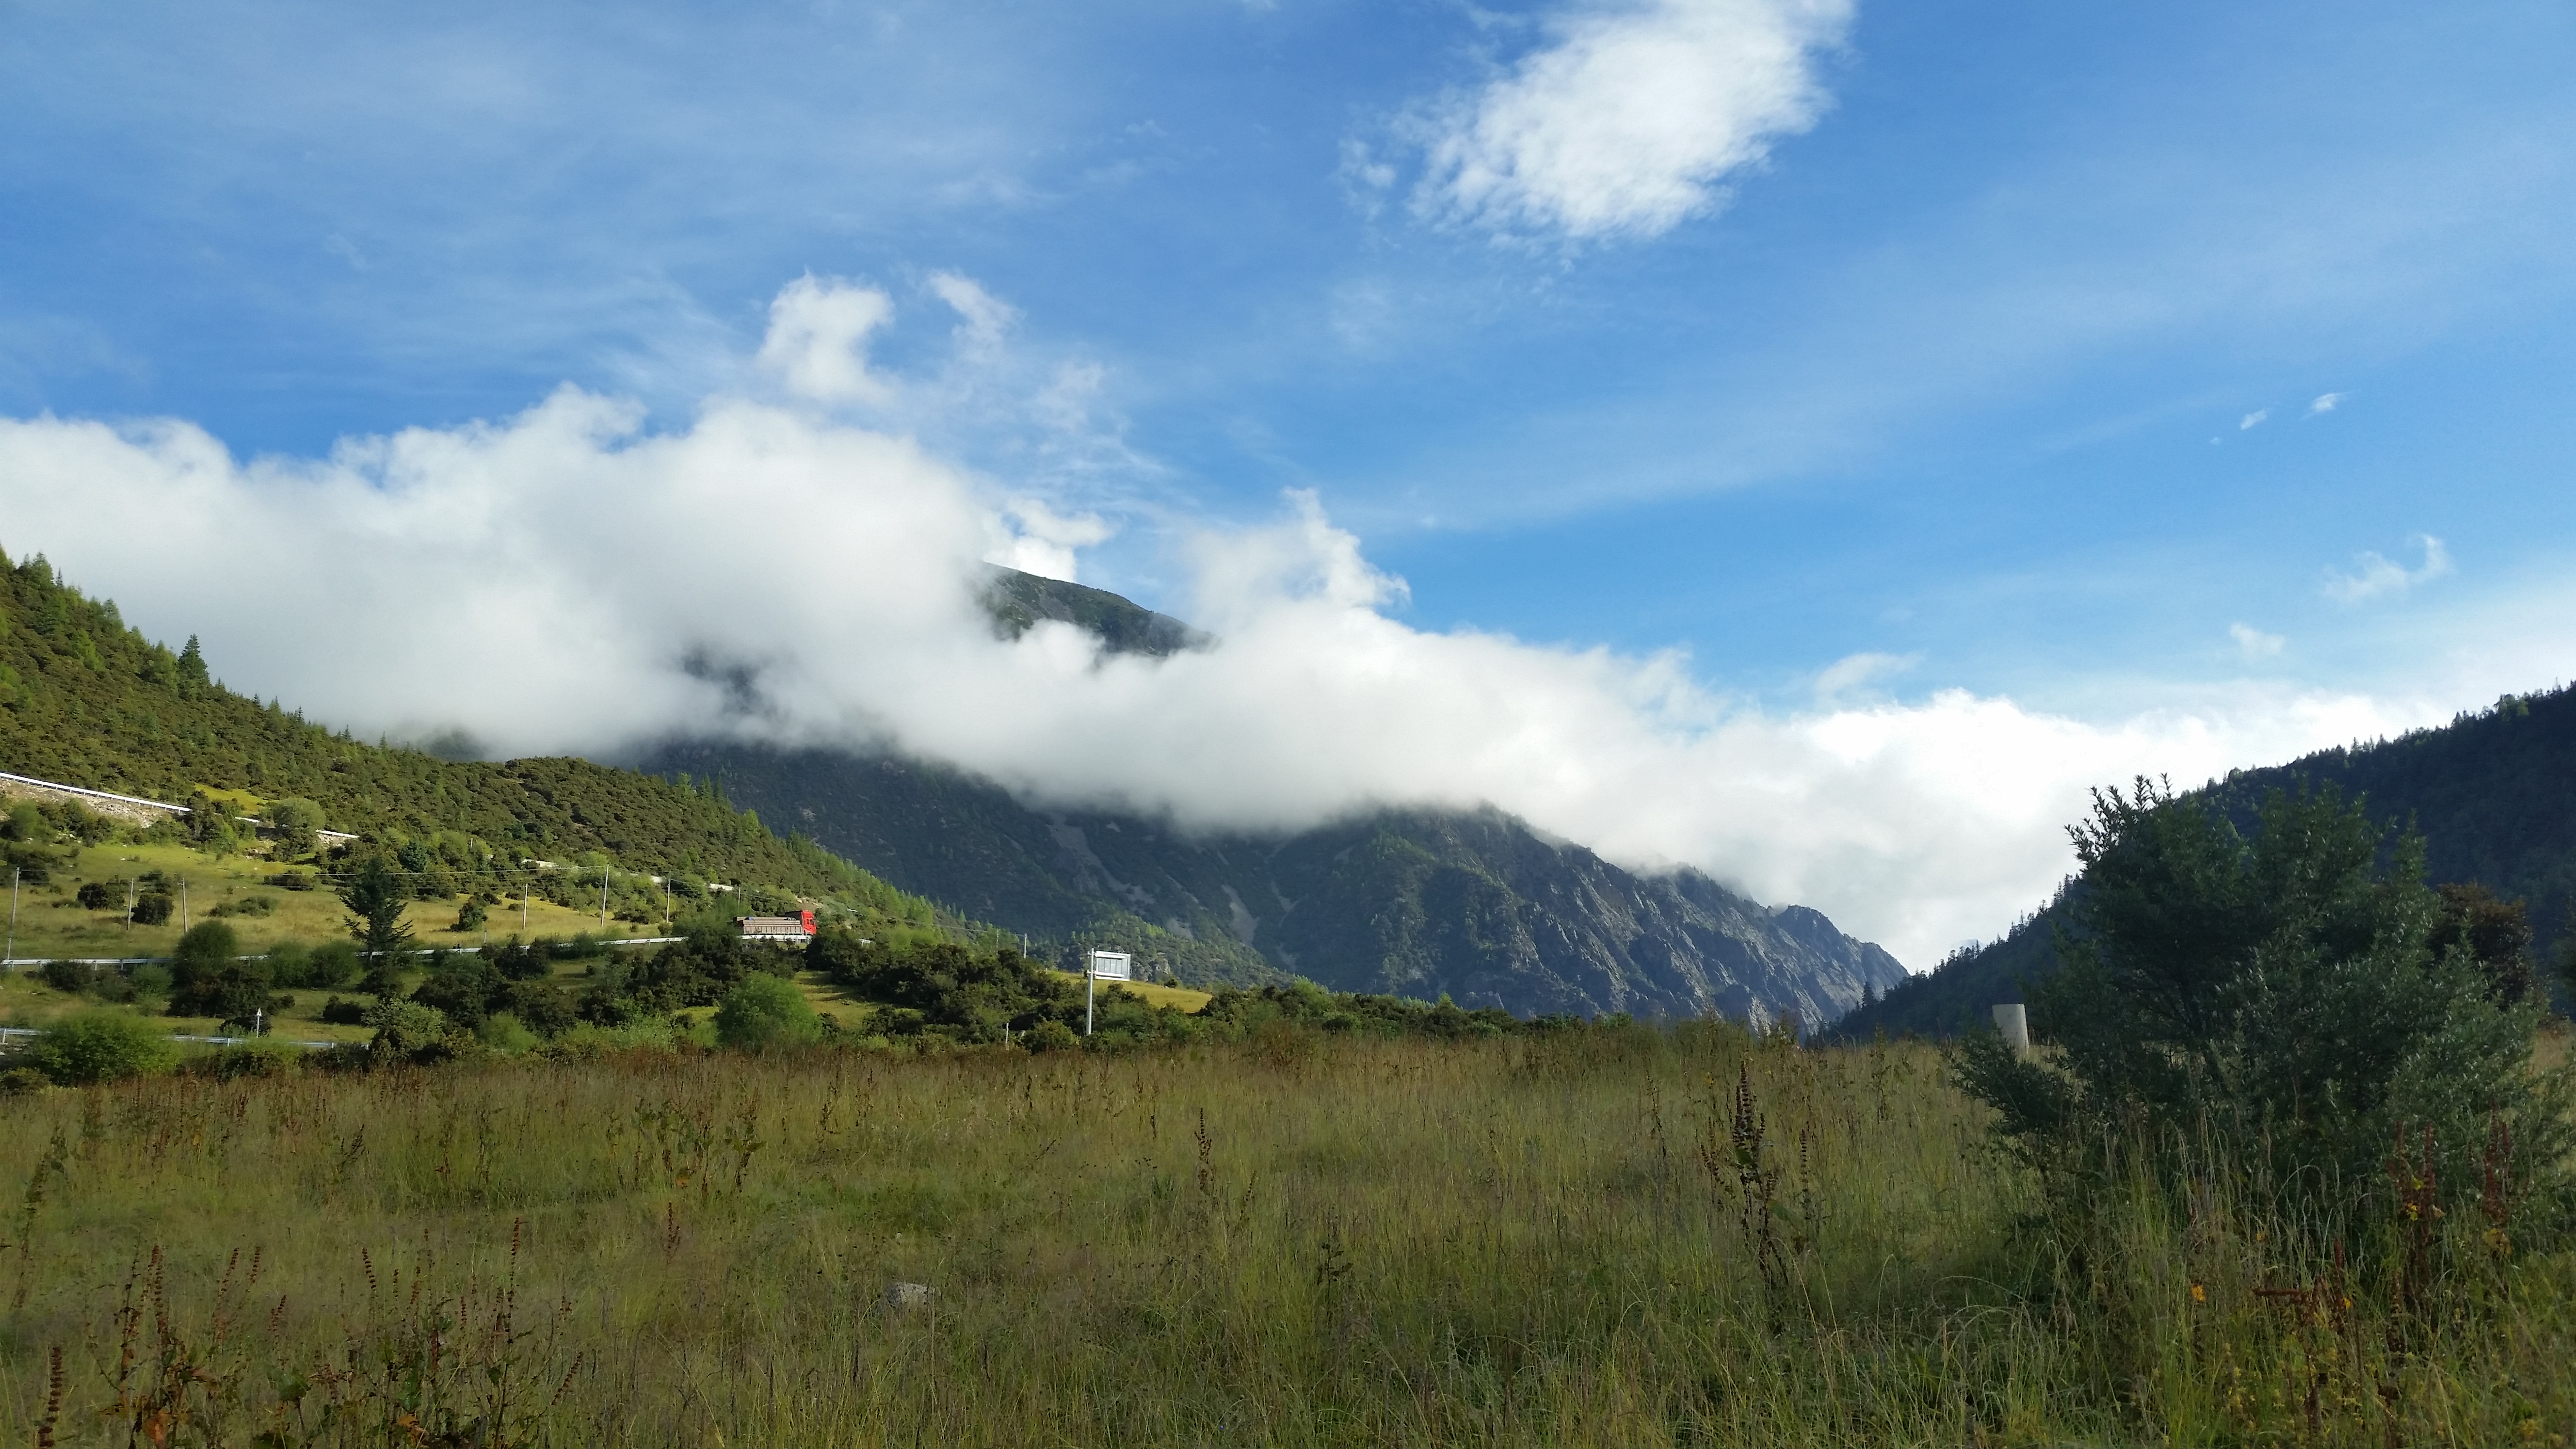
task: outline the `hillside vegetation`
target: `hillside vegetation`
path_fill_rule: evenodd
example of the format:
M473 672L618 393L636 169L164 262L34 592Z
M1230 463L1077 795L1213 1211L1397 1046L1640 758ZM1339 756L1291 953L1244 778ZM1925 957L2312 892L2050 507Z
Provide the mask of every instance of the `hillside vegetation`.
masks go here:
M268 802L301 799L318 804L324 827L360 834L388 851L412 847L407 869L515 868L522 856L711 882L746 883L926 925L932 908L802 838L777 836L754 815L729 806L713 781L676 782L569 758L453 763L410 748L362 742L307 722L280 702L241 696L218 683L193 638L177 653L125 625L113 603L89 599L59 578L41 556L13 566L0 556L0 770L181 804L196 796L251 814Z

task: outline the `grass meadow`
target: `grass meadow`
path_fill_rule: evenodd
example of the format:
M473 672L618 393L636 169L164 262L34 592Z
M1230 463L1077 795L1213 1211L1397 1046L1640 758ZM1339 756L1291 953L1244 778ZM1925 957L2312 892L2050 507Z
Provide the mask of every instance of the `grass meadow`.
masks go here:
M1432 1445L2566 1444L2576 1409L2576 1261L2516 1247L2469 1202L2421 1228L2433 1279L2345 1262L2211 1179L2178 1196L2139 1186L2065 1222L1987 1146L1983 1120L1919 1043L1809 1051L1708 1022L1438 1043L1266 1028L1249 1040L1119 1056L981 1049L923 1056L841 1049L786 1056L644 1051L355 1074L169 1077L0 1100L0 1418L15 1444Z
M56 872L53 882L20 888L10 956L19 961L167 956L186 925L205 920L215 908L257 897L267 902L267 913L227 915L247 951L257 952L281 941L315 941L340 937L347 912L330 889L291 891L262 884L285 867L263 857L238 855L216 858L188 846L118 842L79 849L76 863ZM473 946L512 935L569 937L579 934L616 938L661 935L660 924L602 920L599 911L567 908L538 897L524 902L513 890L504 905L491 907L485 929L471 932L453 931L460 903L453 899L416 904L407 917L422 946ZM128 924L122 909L95 911L79 908L73 893L82 881L133 879L153 870L188 885L189 917L156 925ZM0 890L8 885L6 868L0 866Z

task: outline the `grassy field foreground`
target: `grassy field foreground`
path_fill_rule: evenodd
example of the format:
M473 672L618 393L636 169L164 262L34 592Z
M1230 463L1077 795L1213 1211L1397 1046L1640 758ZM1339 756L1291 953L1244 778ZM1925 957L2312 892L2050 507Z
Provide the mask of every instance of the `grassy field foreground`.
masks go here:
M1440 1044L1270 1030L1245 1043L1133 1055L819 1052L796 1057L653 1053L341 1076L153 1080L0 1102L0 1423L45 1442L1048 1445L2404 1443L2565 1444L2576 1399L2569 1260L2489 1248L2414 1313L2217 1192L2112 1205L2082 1264L2050 1233L2013 1227L2037 1196L1984 1150L1982 1121L1922 1046L1801 1051L1707 1023Z

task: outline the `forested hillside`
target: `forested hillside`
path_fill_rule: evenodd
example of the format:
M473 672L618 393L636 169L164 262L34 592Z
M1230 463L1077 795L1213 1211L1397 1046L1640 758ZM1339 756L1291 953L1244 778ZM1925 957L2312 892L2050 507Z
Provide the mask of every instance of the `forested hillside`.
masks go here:
M2576 688L2564 687L2502 699L2490 709L2462 713L2449 725L2371 743L2322 751L2280 766L2237 770L2203 788L2245 829L2268 791L2330 786L2366 802L2370 818L2396 831L2413 830L2424 836L2429 881L2483 885L2501 899L2524 902L2533 932L2533 954L2546 962L2568 947L2576 922ZM2063 894L2000 940L1954 957L1841 1023L1843 1033L1865 1036L1874 1031L1948 1034L1983 1018L1993 1003L2020 1000L2020 984L2056 969L2053 941L2068 915Z
M581 860L594 853L624 868L711 881L754 884L928 919L929 907L803 839L775 835L758 817L724 803L711 782L675 782L570 758L456 764L407 748L365 743L310 723L280 703L238 695L217 681L193 638L178 653L126 626L113 603L89 599L59 578L41 556L15 566L0 555L0 769L74 785L181 803L200 791L238 792L252 800L307 799L319 805L326 827L362 834L390 848L438 837L466 837L509 859Z

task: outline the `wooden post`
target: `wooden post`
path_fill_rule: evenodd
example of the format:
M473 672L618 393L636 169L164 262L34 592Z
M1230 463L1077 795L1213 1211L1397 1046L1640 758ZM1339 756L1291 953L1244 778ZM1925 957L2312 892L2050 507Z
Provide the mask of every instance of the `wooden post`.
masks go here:
M2017 1057L2028 1058L2032 1051L2027 1021L2026 1006L2019 1003L1994 1005L1992 1015L1997 1029L2005 1038Z

